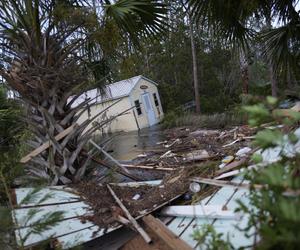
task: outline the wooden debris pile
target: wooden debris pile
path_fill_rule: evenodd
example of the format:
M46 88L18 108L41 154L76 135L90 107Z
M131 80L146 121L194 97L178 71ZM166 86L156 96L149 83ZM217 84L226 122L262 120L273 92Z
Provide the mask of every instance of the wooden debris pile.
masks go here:
M127 186L111 185L110 183L110 188L114 191L116 195L130 212L131 215L135 217L139 217L152 212L165 203L165 204L187 192L190 183L189 179L194 175L195 169L193 168L187 168L183 169L180 169L169 175L164 178L159 185L152 186L148 185ZM115 202L109 191L107 185L97 183L93 181L86 182L82 182L73 186L73 187L85 200L91 207L94 215L90 215L85 218L101 226L114 225L114 222L118 221L116 215L120 215L116 209L117 204ZM206 173L206 178L213 174Z
M125 164L117 160L106 151L104 145L89 141L93 149L88 152L84 149L79 153L85 157L89 157L96 164L98 169L108 169L108 173L115 173L135 182L124 183L124 180L111 181L107 174L81 182L73 184L69 187L80 199L77 209L83 213L77 216L76 226L85 227L81 224L93 225L86 228L99 228L90 236L90 239L99 237L124 225L136 231L147 246L150 242L165 247L157 249L176 249L175 246L182 246L182 249L191 249L186 244L176 237L159 221L150 214L159 213L175 217L177 212L189 216L189 211L201 211L193 203L210 195L220 187L231 185L236 185L222 179L231 177L239 173L239 169L248 162L249 156L254 150L249 147L255 131L246 126L226 130L211 130L178 128L166 131L166 141L157 143L157 146L141 153L145 156L134 159L131 164ZM223 218L231 218L235 216L232 211L226 211L219 207L205 207L204 211L213 211L210 215L213 219L217 216ZM97 152L106 156L106 160L95 157ZM83 211L80 206L85 203L87 208ZM201 216L200 212L192 216ZM67 219L70 224L73 217ZM148 249L144 244L141 249ZM166 209L171 204L172 209ZM152 181L145 183L147 179ZM180 206L185 204L185 208ZM158 244L157 241L163 241Z
M247 162L253 150L249 147L254 131L248 127L244 126L225 131L213 130L191 130L184 128L167 131L167 136L168 140L158 143L157 146L144 153L148 157L139 157L133 161L133 164L122 164L114 159L110 156L109 158L121 172L135 176L134 169L139 169L145 171L161 171L164 177L160 184L154 186L137 184L138 185L128 185L110 184L104 181L101 183L93 181L84 182L77 184L73 187L85 200L91 207L91 214L82 218L102 227L115 227L122 224L130 227L139 233L145 242L149 243L153 240L137 221L139 219L171 203L177 198L176 204L191 204L193 195L190 189L191 183L209 184L199 189L197 193L209 195L211 191L216 191L210 187L231 185L232 183L214 179L221 179L230 177L236 174L231 171L235 171ZM219 211L219 213L212 215L230 218L235 216L232 211L223 211L222 208L204 208L208 211L214 210L214 212ZM178 198L184 195L184 199L178 199Z
M128 166L132 168L151 169L171 171L172 169L184 166L188 166L194 163L211 160L219 160L228 155L232 155L241 148L249 146L253 137L255 130L247 126L243 126L228 130L212 130L181 128L177 128L166 131L167 140L157 143L157 147L151 148L144 152L138 158L133 160L133 164Z

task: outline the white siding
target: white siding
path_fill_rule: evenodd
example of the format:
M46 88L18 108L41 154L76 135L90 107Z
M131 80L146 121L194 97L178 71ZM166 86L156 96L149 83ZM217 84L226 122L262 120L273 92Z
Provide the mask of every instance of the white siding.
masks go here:
M141 95L144 93L149 93L150 95L150 100L154 110L157 123L161 121L163 117L163 112L159 95L158 90L155 84L142 78L139 81L135 86L132 91L130 95L130 99L133 106L135 100L139 100L141 104L142 113L141 115L137 115L136 109L135 111L136 115L140 128L144 128L149 126L148 121L147 114L146 114ZM157 99L158 97L159 106L157 107L155 106L153 94L156 93ZM149 88L145 89L140 89L141 85L147 86Z
M125 132L137 130L138 128L137 123L138 121L139 129L149 127L148 117L146 113L143 105L142 96L140 96L144 93L149 93L150 97L150 101L154 111L156 123L158 123L162 120L163 116L163 112L158 91L156 85L152 82L147 80L140 76L138 80L128 96L122 97L118 99L111 100L98 104L92 105L88 112L83 113L78 121L80 123L87 120L92 118L114 103L117 102L114 106L110 107L109 109L98 116L87 129L88 129L95 125L100 124L111 119L126 110L129 110L120 116L119 116L112 121L108 123L100 130L95 131L95 133L101 133L125 131ZM141 106L142 114L138 116L135 106L134 100L139 100ZM155 92L158 99L159 104L156 108L153 95ZM141 89L141 85L147 86L147 89ZM130 110L128 109L133 108Z

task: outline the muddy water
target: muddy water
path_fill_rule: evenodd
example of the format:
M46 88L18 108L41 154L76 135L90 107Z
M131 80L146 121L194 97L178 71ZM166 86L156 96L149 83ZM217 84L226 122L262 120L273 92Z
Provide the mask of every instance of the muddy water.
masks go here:
M104 141L111 137L114 139L110 140L105 147L105 150L111 154L115 158L121 161L129 161L135 158L146 150L151 148L157 145L156 143L165 139L162 130L158 124L149 128L143 129L139 131L126 132L111 134L100 138L99 136L94 139L99 142Z

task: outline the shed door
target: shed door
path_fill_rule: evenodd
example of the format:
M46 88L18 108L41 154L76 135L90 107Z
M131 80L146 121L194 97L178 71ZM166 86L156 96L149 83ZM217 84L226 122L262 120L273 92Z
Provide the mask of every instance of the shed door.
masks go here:
M156 122L155 113L151 102L149 93L144 93L146 94L142 94L142 97L144 108L146 112L148 118L149 126L151 126L155 124L156 124Z

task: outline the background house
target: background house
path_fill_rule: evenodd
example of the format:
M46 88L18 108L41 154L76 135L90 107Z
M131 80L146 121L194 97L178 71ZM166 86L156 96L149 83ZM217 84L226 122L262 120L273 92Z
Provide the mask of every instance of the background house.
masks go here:
M78 105L89 98L92 104L87 112L83 113L79 119L79 123L91 118L105 110L92 124L91 126L96 126L106 121L112 120L100 129L95 132L102 132L133 131L152 126L160 122L163 117L163 111L156 83L149 79L140 75L105 86L101 94L99 89L90 90L84 93L79 97L74 105ZM111 118L116 117L115 120Z

